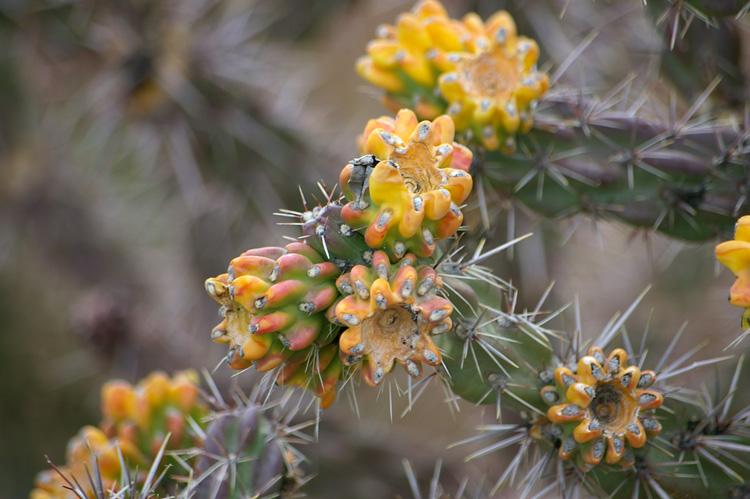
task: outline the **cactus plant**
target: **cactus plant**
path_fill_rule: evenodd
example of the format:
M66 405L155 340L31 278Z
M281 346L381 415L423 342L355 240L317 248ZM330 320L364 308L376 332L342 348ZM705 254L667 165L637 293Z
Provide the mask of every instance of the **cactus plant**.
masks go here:
M300 480L298 466L299 456L293 453L280 435L277 422L267 420L260 406L252 404L227 412L216 413L206 431L204 442L195 466L195 474L182 493L187 497L221 499L268 496L279 496L284 492L292 492Z
M572 327L565 306L548 311L549 288L531 309L521 291L526 283L502 278L492 266L494 256L527 238L512 239L488 250L476 227L461 225L476 204L487 213L485 188L492 188L553 220L577 213L615 219L687 240L705 241L722 234L748 209L748 125L729 98L716 105L711 97L718 79L696 96L691 80L680 91L693 102L667 120L646 114L641 102L625 97L627 83L600 100L591 92L562 85L565 64L550 75L536 67L544 48L519 33L510 13L501 11L484 21L474 12L454 21L436 0L423 0L391 25L382 26L356 66L362 76L386 90L385 105L397 114L370 119L339 176L340 195L320 184L324 198L313 208L278 207L299 231L285 247L265 246L248 250L230 262L226 273L205 280L205 291L220 304L220 321L210 338L230 348L225 358L238 384L252 368L264 375L250 396L235 391L227 404L214 384L201 398L194 373L152 374L134 387L124 381L107 382L102 393L102 424L85 428L71 442L65 468L40 474L31 498L194 497L204 498L289 497L307 483L299 467L304 458L291 444L311 439L300 431L314 423L296 421L304 411L314 406L316 429L341 400L341 390L409 393L409 410L434 379L445 388L451 407L483 407L481 432L457 442L452 449L489 441L486 447L461 454L468 460L491 459L494 451L517 447L506 467L490 464L491 493L518 484L521 496L670 497L742 497L750 488L747 477L750 448L750 409L736 405L745 356L737 363L727 391L694 390L684 376L693 370L721 366L732 354L692 361L699 347L666 361L683 342L680 329L657 362L650 356L647 334L637 350L626 325L645 292L592 339L584 339L577 303ZM736 224L735 240L718 244L715 255L738 277L730 292L730 302L745 309L741 328L750 330L747 273L750 218L742 216ZM153 112L151 97L165 98L153 80L135 89L132 104ZM416 476L405 460L411 492L420 497ZM439 463L429 492L440 497ZM407 389L400 387L396 362L406 369ZM691 6L707 14L714 6Z

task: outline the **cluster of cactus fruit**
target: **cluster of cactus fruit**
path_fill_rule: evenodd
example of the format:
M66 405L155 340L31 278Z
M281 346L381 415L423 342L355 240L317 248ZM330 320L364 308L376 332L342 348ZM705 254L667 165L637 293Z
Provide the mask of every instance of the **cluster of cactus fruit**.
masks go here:
M404 107L413 109L423 119L433 119L445 113L450 116L464 141L492 150L514 151L516 133L525 133L531 128L533 120L531 113L538 100L549 87L549 77L537 69L539 47L535 41L517 34L515 22L507 12L499 11L484 22L476 13L469 13L461 20L451 19L440 2L420 2L411 13L402 14L395 25L383 25L378 28L377 38L367 45L367 55L359 59L356 68L362 77L385 90L384 104L394 112Z
M473 154L467 148L453 142L455 127L447 115L419 123L413 111L403 109L395 119L382 117L367 124L361 147L362 156L347 164L340 175L345 198L327 200L327 204L298 215L303 223L302 241L279 248L264 248L248 251L231 262L227 273L206 281L206 291L223 305L219 315L224 318L211 334L214 341L230 344L228 362L235 370L254 365L261 373L275 369L275 380L280 384L301 386L317 394L325 408L334 401L337 380L360 374L367 384L378 386L397 361L415 378L422 376L421 362L437 367L442 357L431 336L451 330L452 303L441 295L442 279L433 266L438 241L453 237L464 218L459 206L471 192L472 180L468 172Z
M102 422L98 427L86 426L68 442L65 464L37 474L35 489L30 494L31 499L103 499L113 497L136 499L179 496L212 499L271 495L294 490L303 479L298 466L301 457L284 439L290 432L272 411L251 400L231 407L224 403L219 394L213 394L212 403L221 405L209 408L207 395L200 390L196 372L182 371L169 378L164 372L153 372L134 386L122 380L107 382L101 390Z
M625 318L614 323L584 352L578 347L557 353L538 313L517 313L514 306L515 289L480 264L498 250L461 257L451 247L462 227L464 206L477 179L546 216L559 217L581 212L614 218L688 240L703 240L724 233L750 206L745 194L750 183L750 148L747 126L694 118L698 105L676 122L664 123L555 86L536 66L541 52L535 41L518 35L513 18L502 10L483 22L475 13L454 21L436 0L424 0L392 25L381 26L356 69L365 79L385 90L384 104L398 114L369 120L361 137L357 156L340 173L341 197L327 191L325 203L304 212L283 211L298 219L301 232L296 243L248 250L230 262L227 272L205 281L206 292L220 303L220 322L210 334L214 342L228 344L227 364L234 370L257 369L277 385L299 387L312 393L323 410L333 404L340 386L352 380L379 387L398 362L413 379L425 378L427 368L461 399L516 412L524 421L517 425L489 425L477 439L497 439L477 456L520 443L519 455L497 480L496 490L514 479L530 447L548 456L530 467L523 482L528 489L552 476L544 491L580 489L597 496L637 497L640 491L662 497L722 496L750 491L745 477L750 446L750 408L730 411L742 364L738 364L731 392L710 407L663 383L686 370L681 360L663 369L663 359L652 371L641 366L645 356L625 345L604 355ZM256 405L209 415L188 374L169 379L155 374L136 388L113 382L103 389L103 426L86 428L71 444L68 468L80 476L83 464L94 458L108 490L122 488L122 457L144 466L165 449L203 448L187 488L167 489L164 479L159 490L206 497L246 497L253 494L279 494L299 481L296 453L271 443L278 432ZM750 329L750 217L739 220L734 240L717 246L716 257L738 276L729 299L745 309L742 328ZM33 499L60 497L61 478L42 473ZM217 456L246 455L248 467L238 458L230 472Z
M184 449L199 445L200 438L193 429L192 425L203 425L209 407L200 399L196 372L184 371L175 374L171 379L164 372L154 372L134 386L122 380L110 381L103 386L101 392L101 410L103 419L98 427L86 426L68 444L64 474L49 470L39 474L31 497L35 499L58 499L83 497L98 497L107 490L117 491L130 485L131 477L142 483L147 475L137 476L136 467L147 472L154 462L161 472L168 464L160 461L165 449ZM99 478L90 482L87 478L87 468L99 470ZM164 480L161 491L168 490L169 484ZM76 485L71 491L64 487L71 482Z
M444 112L454 119L459 141L480 151L482 161L472 174L483 176L483 185L497 190L502 198L513 198L546 217L563 217L580 213L623 221L636 226L651 228L682 239L699 241L730 234L735 219L750 209L747 197L750 147L749 125L741 116L710 120L693 116L718 82L713 82L684 115L665 121L645 113L613 94L604 101L579 89L554 88L548 92L549 78L537 69L539 49L535 41L517 36L515 24L506 11L498 12L484 23L473 13L467 14L461 21L449 19L439 2L420 2L412 12L400 16L395 26L382 25L357 66L360 75L385 91L384 104L395 111L401 107L412 108L420 119L433 119Z

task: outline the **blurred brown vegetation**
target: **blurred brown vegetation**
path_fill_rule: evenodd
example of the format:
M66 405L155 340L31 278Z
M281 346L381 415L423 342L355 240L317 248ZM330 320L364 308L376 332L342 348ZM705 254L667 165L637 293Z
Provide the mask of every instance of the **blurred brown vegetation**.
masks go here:
M98 388L106 378L121 377L134 381L152 369L215 368L217 380L227 386L232 373L221 363L226 351L208 340L217 309L202 287L204 278L223 272L230 258L251 247L285 244L282 237L296 235L272 215L280 208L302 209L298 185L311 201L318 179L333 187L343 164L357 154L355 138L369 118L384 114L376 91L357 78L352 66L379 23L391 21L412 2L400 0L273 1L207 0L176 1L6 0L0 2L0 233L0 489L5 497L24 497L48 453L52 461L63 461L65 442L84 424L98 422ZM659 353L684 321L691 321L679 347L683 352L703 341L710 343L700 357L718 354L738 334L739 312L725 303L732 277L723 271L717 279L711 244L691 246L622 227L583 220L544 223L516 209L516 233L536 232L512 261L498 257L492 264L520 288L523 306L533 307L552 279L557 283L546 308L553 309L580 297L584 335L594 337L617 310L624 310L649 283L656 284L629 324L629 332L638 339L653 309L649 345ZM443 480L448 490L468 473L476 485L484 474L498 469L507 457L464 465L465 448L445 452L445 445L467 437L484 417L484 410L460 402L461 413L451 413L437 382L402 420L405 397L395 397L392 424L387 392L359 389L359 416L343 396L323 417L319 444L307 447L311 470L319 475L306 490L311 497L410 497L401 459L411 458L422 481L429 481L436 456L444 456ZM634 72L633 93L648 92L655 112L665 112L671 95L659 74L662 34L639 0L580 2L530 0L517 2L461 1L445 3L455 17L473 8L485 17L500 7L512 11L521 31L539 40L544 62L556 68L593 29L600 35L567 72L563 83L606 90ZM505 239L506 212L496 209L494 239ZM244 373L237 383L249 388L257 378ZM684 109L690 102L677 99L676 105ZM740 20L734 30L748 29Z

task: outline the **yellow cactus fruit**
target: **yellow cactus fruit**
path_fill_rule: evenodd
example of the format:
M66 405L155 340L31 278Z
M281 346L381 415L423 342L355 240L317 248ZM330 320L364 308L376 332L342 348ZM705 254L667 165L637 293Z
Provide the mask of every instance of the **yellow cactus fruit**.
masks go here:
M197 443L188 431L189 419L200 421L208 411L207 405L199 399L198 376L195 371L187 370L176 373L171 379L165 372L157 371L150 374L135 386L121 380L115 380L105 383L101 391L101 409L103 417L101 427L107 437L130 441L138 446L143 455L154 456L163 443L167 433L172 433L167 448L172 449L191 446Z
M189 412L199 404L199 377L196 371L190 369L181 371L174 374L171 382L169 385L169 392L168 396L172 403L179 409L184 412Z
M736 223L734 240L724 242L716 246L715 251L717 260L731 270L737 278L730 290L729 300L732 305L745 308L741 323L742 330L750 329L750 216L743 216Z
M368 121L361 143L362 157L349 163L341 172L340 183L348 202L341 211L342 220L355 229L365 228L365 242L372 248L386 250L392 258L402 258L408 251L420 257L429 257L434 253L436 241L452 236L459 228L463 219L459 206L468 196L472 187L472 179L468 172L473 155L467 148L453 142L454 128L452 120L444 115L430 121L419 122L412 110L400 110L395 119L384 117Z
M133 418L136 412L137 401L137 397L131 384L123 380L113 380L106 383L101 390L101 408L103 416L113 421L118 422L129 418Z
M422 373L421 362L437 367L441 361L441 355L431 336L448 331L452 327L450 316L453 310L451 302L435 294L442 288L442 279L431 266L414 266L416 259L413 255L408 255L401 261L392 265L384 252L376 251L370 268L359 264L337 280L337 287L345 296L337 302L329 316L333 322L349 327L339 337L339 347L342 361L346 366L361 363L363 380L372 387L380 384L396 362L400 363L412 377L419 378Z
M560 426L558 432L561 443L559 457L565 460L575 457L582 470L589 470L604 460L609 464L619 463L626 466L632 464L633 456L631 448L642 448L649 437L655 437L661 430L661 425L652 415L653 410L661 406L664 399L660 393L648 389L657 378L653 371L643 371L634 365L628 366L626 351L615 348L607 358L599 347L591 347L587 355L578 359L576 372L567 367L558 367L554 373L555 384L543 387L541 397L551 405L546 415L550 422Z
M118 447L124 458L128 460L133 467L147 467L148 462L137 448L133 442L123 439L110 439L98 428L91 426L86 426L80 430L78 434L69 441L66 452L66 464L58 467L68 480L74 477L87 497L94 497L94 491L88 476L94 468L92 461L96 460L104 489L117 492L120 486L121 470L121 465L118 452ZM69 489L66 480L56 470L46 470L37 474L35 481L35 488L30 495L31 499L78 499L78 495Z
M224 320L212 331L213 341L229 344L228 364L238 371L254 365L262 373L279 367L276 383L303 387L319 397L325 408L335 399L335 386L341 371L329 366L328 353L337 330L327 322L325 313L339 295L334 282L342 272L337 265L326 260L308 244L292 243L283 248L270 247L250 250L231 261L228 273L206 280L206 291L221 304L220 315Z
M39 473L36 478L36 487L30 495L31 499L77 499L81 497L70 490L67 480L73 477L87 497L95 497L89 475L98 482L99 476L93 474L95 459L104 490L116 492L120 489L123 467L130 466L131 477L137 481L145 478L135 471L147 472L161 449L168 433L167 449L185 449L201 444L201 438L189 430L192 425L204 426L209 407L199 398L198 375L194 370L178 371L172 378L160 371L153 372L134 386L124 380L113 380L104 384L101 391L101 410L103 419L99 427L87 426L69 441L66 453L66 463L58 467L63 476L55 470L47 470ZM125 460L121 462L118 448Z
M515 24L511 16L503 10L493 15L485 24L475 17L464 18L465 23L474 20L473 37L467 41L468 51L452 53L447 59L451 69L440 76L438 84L443 97L448 103L448 114L455 120L457 130L469 133L473 140L490 150L502 149L505 153L515 150L515 134L529 132L533 123L531 112L534 104L549 88L549 77L536 69L540 49L534 40L517 36Z
M386 91L384 104L394 111L402 107L412 107L421 119L433 119L446 111L454 120L457 129L466 139L491 150L510 152L515 148L515 134L528 132L533 123L531 113L535 104L549 88L549 77L536 69L540 49L534 40L518 35L514 20L506 11L498 11L485 22L474 13L467 14L462 20L451 19L441 4L434 0L418 2L411 13L403 13L394 25L379 26L376 39L367 44L367 55L359 59L355 68L363 78Z

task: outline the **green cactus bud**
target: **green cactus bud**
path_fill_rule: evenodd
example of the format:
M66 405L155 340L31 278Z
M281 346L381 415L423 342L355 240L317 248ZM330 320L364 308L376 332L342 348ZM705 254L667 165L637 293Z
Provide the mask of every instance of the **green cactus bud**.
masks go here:
M250 405L237 410L217 414L206 431L206 440L196 465L195 476L188 484L185 495L202 499L238 499L248 497L273 496L296 486L297 470L292 468L296 463L290 456L285 444L279 437L280 432L273 422L268 420L259 406Z

